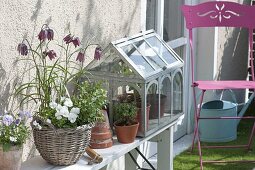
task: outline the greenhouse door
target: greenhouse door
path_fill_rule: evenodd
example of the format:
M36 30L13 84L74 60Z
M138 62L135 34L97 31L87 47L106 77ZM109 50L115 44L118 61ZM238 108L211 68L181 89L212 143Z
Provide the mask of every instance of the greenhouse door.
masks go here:
M184 19L181 12L180 8L185 2L185 0L147 0L146 19L146 30L154 29L158 34L162 36L164 40L168 43L169 46L173 48L178 55L183 59L185 64L187 61L187 52L186 48L187 40L184 36L185 34L184 23ZM176 140L187 134L188 120L188 107L189 88L187 85L189 80L185 77L183 79L183 82L184 85L182 94L184 95L183 98L184 99L182 108L184 113L181 119L178 123L178 128L174 135L174 140ZM186 73L188 69L186 63L183 71L184 75L188 75Z

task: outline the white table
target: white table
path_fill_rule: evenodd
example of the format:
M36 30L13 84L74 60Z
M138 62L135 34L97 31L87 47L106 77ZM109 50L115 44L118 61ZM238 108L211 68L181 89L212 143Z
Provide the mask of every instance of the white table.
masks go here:
M127 144L121 144L117 142L116 138L114 138L114 144L111 148L103 149L95 149L96 152L100 154L103 158L103 162L99 164L88 165L88 156L85 154L76 164L68 166L57 166L49 164L40 156L37 156L23 163L22 164L21 170L97 170L102 168L106 166L113 161L117 159L136 148L145 142L149 140L154 137L157 137L158 144L157 169L160 170L173 170L173 130L178 120L178 119L165 126L156 132L144 138L137 138L133 143ZM127 170L135 170L135 165L131 162L124 168Z

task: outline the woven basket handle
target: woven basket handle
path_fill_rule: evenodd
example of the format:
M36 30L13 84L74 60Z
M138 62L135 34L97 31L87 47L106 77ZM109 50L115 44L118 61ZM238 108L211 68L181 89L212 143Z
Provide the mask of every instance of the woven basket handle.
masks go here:
M56 130L54 126L52 124L45 121L41 118L38 116L33 116L33 119L31 123L34 121L41 121L39 122L43 125L45 125L54 130ZM34 127L33 125L32 127Z

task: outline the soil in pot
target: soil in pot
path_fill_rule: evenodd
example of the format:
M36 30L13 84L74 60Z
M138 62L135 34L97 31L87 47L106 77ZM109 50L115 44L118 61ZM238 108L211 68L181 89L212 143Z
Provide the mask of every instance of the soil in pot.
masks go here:
M115 130L117 137L118 141L121 143L130 143L134 142L138 129L139 125L139 122L135 123L137 124L127 126L123 126L117 125L119 124L115 122L114 124Z
M158 114L159 104L159 95L157 94L148 94L147 97L147 102L151 105L150 110L149 119L158 119L158 115L157 112ZM167 96L161 94L160 97L160 117L163 117L164 116L165 106L167 98Z

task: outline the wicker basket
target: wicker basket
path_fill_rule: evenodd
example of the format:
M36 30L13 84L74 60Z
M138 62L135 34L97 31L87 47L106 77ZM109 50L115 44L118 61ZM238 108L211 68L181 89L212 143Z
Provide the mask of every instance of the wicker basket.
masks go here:
M80 126L76 128L54 129L51 127L45 126L40 130L32 126L33 130L34 141L37 149L42 157L49 163L56 165L70 165L76 163L85 152L85 149L88 145L90 141L91 133L91 129L93 126L93 124L90 124L86 125Z

